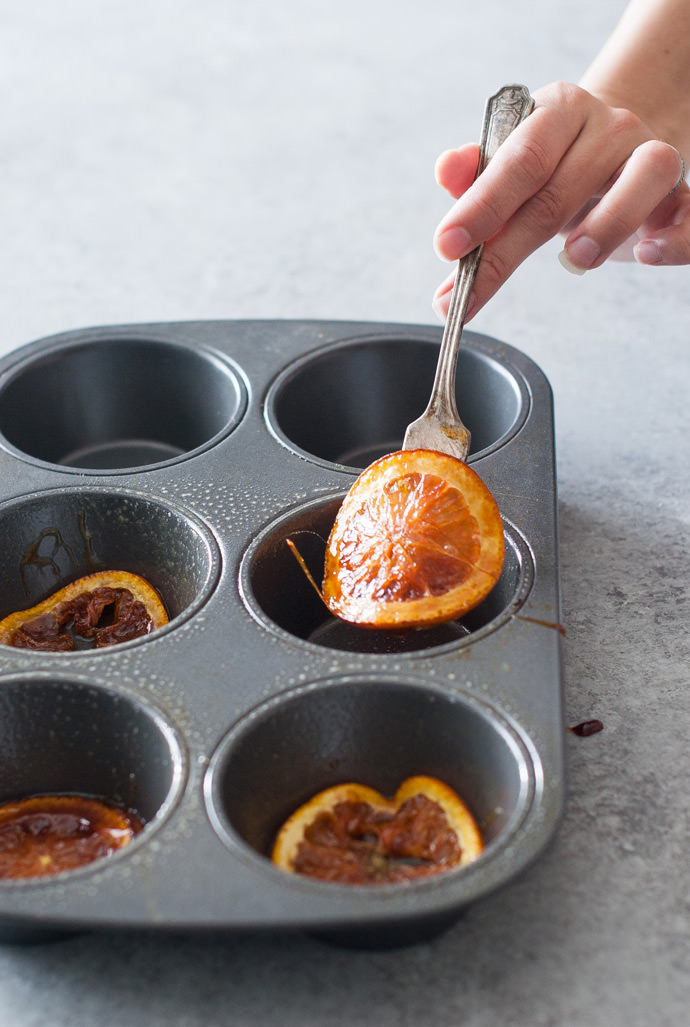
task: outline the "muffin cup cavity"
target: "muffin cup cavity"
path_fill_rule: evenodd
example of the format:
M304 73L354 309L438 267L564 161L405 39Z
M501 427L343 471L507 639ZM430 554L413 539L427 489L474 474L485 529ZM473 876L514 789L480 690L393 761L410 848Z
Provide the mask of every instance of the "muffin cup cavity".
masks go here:
M19 498L0 506L0 529L4 542L0 555L0 618L17 611L31 608L72 581L99 570L125 570L142 576L159 592L172 623L190 615L205 601L216 582L221 562L215 539L199 519L174 507L135 493L94 489L57 489ZM137 644L149 636L125 644Z
M503 571L494 588L482 603L459 620L428 628L401 633L361 628L334 617L312 587L288 544L292 539L317 583L321 583L327 539L343 498L342 494L337 497L310 502L284 515L260 533L245 554L241 569L241 590L246 604L259 620L272 629L278 629L295 638L321 647L351 652L379 654L398 654L422 652L448 645L468 645L508 620L526 600L534 578L533 562L527 545L515 528L508 523L504 524L506 555Z
M534 773L530 757L518 736L492 711L468 699L414 682L363 676L319 682L280 696L249 714L223 740L211 761L205 787L208 812L216 830L227 844L244 846L268 858L278 829L292 812L320 791L333 785L353 781L371 786L384 795L393 795L403 780L418 773L435 777L452 787L472 811L485 841L485 854L509 838L528 811L534 790Z
M104 687L44 674L26 675L0 679L0 802L15 801L36 795L77 794L92 796L136 812L145 823L142 833L112 858L119 858L146 836L151 827L162 820L171 807L184 782L185 760L177 735L157 711L138 700ZM99 861L88 866L94 868L103 864ZM13 882L0 882L5 887Z
M428 338L378 337L352 340L330 346L294 361L273 383L267 395L266 416L271 431L284 445L317 462L362 469L378 458L400 448L407 425L421 415L429 401L438 355L438 342ZM529 410L529 394L521 375L478 348L466 346L460 349L457 367L457 407L472 436L470 461L497 449L518 431Z
M56 345L11 369L0 383L0 433L17 454L66 469L90 469L104 474L146 468L190 457L232 430L241 418L246 404L246 390L233 364L204 349L148 339L118 336Z

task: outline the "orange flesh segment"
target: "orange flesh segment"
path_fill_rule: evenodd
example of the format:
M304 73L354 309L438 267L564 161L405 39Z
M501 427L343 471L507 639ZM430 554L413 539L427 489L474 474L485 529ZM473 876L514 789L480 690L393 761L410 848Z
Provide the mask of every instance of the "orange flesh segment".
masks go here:
M479 553L479 529L461 493L436 476L414 472L384 484L382 491L365 499L353 519L344 525L340 542L341 585L355 597L368 597L382 601L404 601L443 594L466 580ZM429 523L434 525L433 534L428 528Z

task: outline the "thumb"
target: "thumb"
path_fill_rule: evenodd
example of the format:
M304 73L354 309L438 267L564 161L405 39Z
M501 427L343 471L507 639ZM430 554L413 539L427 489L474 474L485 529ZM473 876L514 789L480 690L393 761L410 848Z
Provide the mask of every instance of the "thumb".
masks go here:
M435 165L435 174L437 182L453 197L457 199L473 184L479 159L479 146L475 143L468 143L456 149L444 151L438 158Z

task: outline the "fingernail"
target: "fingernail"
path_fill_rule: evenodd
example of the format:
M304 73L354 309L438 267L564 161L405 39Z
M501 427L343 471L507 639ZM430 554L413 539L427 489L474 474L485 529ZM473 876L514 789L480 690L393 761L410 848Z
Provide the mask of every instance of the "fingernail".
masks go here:
M586 236L581 236L575 240L566 247L568 257L572 264L583 270L590 269L601 253L601 249L595 241Z
M658 265L663 264L663 257L659 246L657 242L653 240L642 240L635 246L633 251L635 258L638 263L649 265Z
M558 255L558 259L563 267L572 274L580 276L585 274L585 269L578 267L571 262L565 250L562 250Z
M455 226L437 233L434 242L435 249L439 256L451 260L458 259L468 253L472 248L472 241L469 234L464 228Z

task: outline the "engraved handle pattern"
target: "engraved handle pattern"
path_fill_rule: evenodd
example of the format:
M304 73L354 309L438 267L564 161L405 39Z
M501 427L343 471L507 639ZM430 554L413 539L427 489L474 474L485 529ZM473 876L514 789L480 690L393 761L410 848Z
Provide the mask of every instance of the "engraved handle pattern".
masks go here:
M487 100L480 146L480 154L477 175L481 174L500 146L532 110L534 106L534 101L526 87L518 84L504 87Z
M483 243L459 261L458 270L451 297L429 404L423 415L407 427L402 449L429 448L447 452L461 460L466 460L470 446L470 432L462 422L456 406L456 367L460 342L470 297L483 251ZM534 107L534 102L526 87L519 85L504 86L488 100L485 109L476 179L485 169L499 147Z

